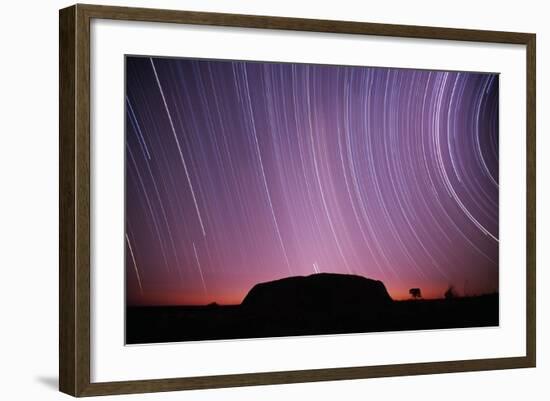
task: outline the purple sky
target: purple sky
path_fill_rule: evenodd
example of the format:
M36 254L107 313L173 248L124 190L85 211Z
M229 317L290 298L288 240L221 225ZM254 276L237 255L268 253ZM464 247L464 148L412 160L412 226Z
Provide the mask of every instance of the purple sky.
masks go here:
M136 57L126 57L126 256L127 300L129 304L238 304L255 283L291 276L327 272L352 273L383 281L393 299L407 298L409 287L420 287L425 298L441 297L451 283L461 293L476 294L498 291L498 75L382 68Z

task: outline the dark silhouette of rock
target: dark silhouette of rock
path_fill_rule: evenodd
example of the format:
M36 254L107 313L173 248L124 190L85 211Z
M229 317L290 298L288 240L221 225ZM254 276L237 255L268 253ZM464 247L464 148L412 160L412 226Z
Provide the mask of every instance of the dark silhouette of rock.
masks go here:
M371 310L377 310L392 303L392 300L382 282L355 275L321 273L308 276L295 276L258 284L251 289L242 302L242 306L251 309L256 309L268 314L278 313L293 314L332 314L353 313L358 311L367 312Z
M126 306L126 340L128 344L249 338L374 332L389 331L499 326L499 293L467 297L457 297L450 301L446 299L426 299L421 302L414 300L391 301L387 296L380 297L382 304L377 306L377 301L352 301L355 285L342 284L337 292L348 292L344 298L327 290L333 302L313 296L303 298L311 300L303 303L303 307L290 302L282 302L278 296L280 283L275 282L266 284L253 292L245 305L220 305L213 307L209 305L142 306ZM304 288L303 282L308 283L310 277L296 277L291 280L295 288ZM350 282L367 280L369 288L383 288L374 281L355 277ZM272 293L273 297L263 298ZM329 279L332 284L338 281ZM301 292L309 293L308 289ZM317 287L317 282L311 286Z
M457 297L452 286L445 299L426 299L421 302L414 300L393 301L382 282L355 275L321 273L305 277L291 277L255 285L240 305L219 305L214 302L206 305L144 306L126 306L126 343L131 344L162 342L189 341L310 335L377 332L384 331L419 330L449 328L497 326L499 322L499 293L470 297Z

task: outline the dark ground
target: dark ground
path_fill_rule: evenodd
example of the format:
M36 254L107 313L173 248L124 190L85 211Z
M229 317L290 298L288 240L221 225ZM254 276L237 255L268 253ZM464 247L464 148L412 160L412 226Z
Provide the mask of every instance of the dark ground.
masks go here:
M426 300L393 301L386 305L366 310L328 310L324 308L306 312L272 309L268 310L250 308L245 305L225 306L214 305L206 306L180 306L128 307L126 321L126 340L128 344L248 338L354 333L388 331L417 330L493 326L499 326L499 309L498 294L448 299Z

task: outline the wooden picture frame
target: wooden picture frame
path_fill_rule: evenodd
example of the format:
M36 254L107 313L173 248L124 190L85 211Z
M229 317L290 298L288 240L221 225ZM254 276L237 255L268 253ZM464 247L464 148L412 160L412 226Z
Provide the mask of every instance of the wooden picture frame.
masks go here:
M59 186L60 259L59 272L59 391L75 396L86 396L242 386L351 379L534 367L536 359L535 198L535 112L536 34L352 22L149 9L88 5L79 4L60 10L59 18L60 39L59 90L60 155ZM526 356L406 364L255 373L110 382L91 382L90 375L91 354L90 313L90 67L90 20L101 19L268 29L460 41L486 42L524 45L526 49L526 79L527 185L526 268Z

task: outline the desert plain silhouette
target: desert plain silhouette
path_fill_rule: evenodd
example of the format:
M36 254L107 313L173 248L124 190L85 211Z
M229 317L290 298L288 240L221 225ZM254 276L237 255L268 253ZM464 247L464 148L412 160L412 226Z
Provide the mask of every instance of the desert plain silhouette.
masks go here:
M126 321L126 344L133 344L271 337L376 332L389 331L418 330L494 326L499 325L499 298L497 293L463 297L443 295L441 299L422 299L415 295L418 289L412 292L413 299L396 301L391 298L382 282L355 275L330 273L320 273L307 276L295 276L258 284L252 287L240 305L219 305L215 302L202 306L127 306Z

